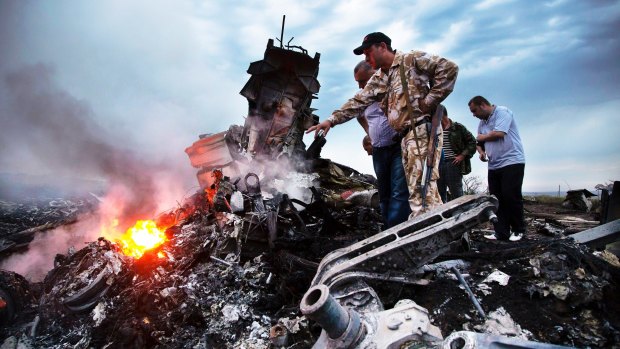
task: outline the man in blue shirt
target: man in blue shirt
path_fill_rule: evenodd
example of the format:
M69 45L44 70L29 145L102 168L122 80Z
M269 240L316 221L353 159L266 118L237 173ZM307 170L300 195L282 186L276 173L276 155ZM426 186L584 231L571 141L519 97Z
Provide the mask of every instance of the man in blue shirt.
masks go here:
M468 103L471 113L480 120L478 127L477 148L481 161L488 161L488 177L489 193L498 197L499 205L497 213L498 223L494 225L495 235L487 238L496 238L500 240L508 240L515 241L520 239L526 230L523 207L522 188L524 174L525 160L523 148L518 129L511 110L505 107L492 105L488 100L481 96L475 96Z
M409 194L402 159L400 142L394 139L397 134L389 124L388 120L376 101L366 108L363 114L358 117L359 122L366 132L373 150L367 150L368 154L372 154L374 171L377 177L377 184L379 195L381 213L386 224L386 228L390 228L407 220L411 211L409 203ZM367 62L362 61L354 68L354 77L360 88L364 87L375 71Z

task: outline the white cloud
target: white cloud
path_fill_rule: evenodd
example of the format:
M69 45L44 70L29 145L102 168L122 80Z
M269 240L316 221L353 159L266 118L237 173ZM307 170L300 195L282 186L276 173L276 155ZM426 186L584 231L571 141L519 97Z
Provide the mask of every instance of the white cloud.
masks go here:
M548 1L544 3L545 6L550 8L559 6L567 2L565 1L567 0L551 0L553 1Z
M512 2L514 0L483 0L475 5L473 9L480 10L488 10L494 7L504 4Z
M475 28L472 27L473 24L471 19L466 19L451 24L447 31L436 41L427 44L423 47L427 51L435 54L444 55L451 51L457 45L463 42L467 37Z
M401 19L392 22L385 30L385 34L390 36L392 40L392 47L399 50L406 52L419 45L420 36L421 34L415 23L411 23L404 20L405 19Z
M491 74L496 74L500 71L509 67L513 67L516 70L519 65L519 63L524 61L529 58L536 55L536 48L522 48L508 55L492 55L486 56L482 55L475 57L475 61L471 62L461 63L459 74L460 77L472 77Z
M566 17L562 16L555 16L548 19L547 24L550 27L555 27L560 26L568 21L568 20Z

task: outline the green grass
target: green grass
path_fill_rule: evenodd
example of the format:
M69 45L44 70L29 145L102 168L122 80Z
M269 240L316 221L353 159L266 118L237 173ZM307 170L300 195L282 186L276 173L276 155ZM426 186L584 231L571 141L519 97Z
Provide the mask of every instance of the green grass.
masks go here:
M559 196L547 195L538 195L533 197L537 200L537 202L548 204L559 205L564 201L565 197L563 196L557 197Z
M533 196L537 202L550 205L561 205L565 198L565 196L560 196L560 197L553 195L537 195ZM597 212L600 207L600 199L597 197L591 197L590 200L592 202L592 206L590 212Z

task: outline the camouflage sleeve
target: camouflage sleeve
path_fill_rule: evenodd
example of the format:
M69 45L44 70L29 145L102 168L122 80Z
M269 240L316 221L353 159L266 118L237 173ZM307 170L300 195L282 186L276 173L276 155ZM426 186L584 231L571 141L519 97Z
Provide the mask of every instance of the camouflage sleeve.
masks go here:
M445 58L423 52L414 51L414 66L418 69L427 74L431 78L432 87L427 95L424 99L425 104L432 108L433 108L443 101L453 90L457 77L459 68L455 63Z
M340 109L333 111L331 116L327 119L332 123L332 126L346 122L362 114L367 107L376 101L380 101L384 95L382 92L385 88L376 74L370 79L363 90L358 91L354 96L342 105Z

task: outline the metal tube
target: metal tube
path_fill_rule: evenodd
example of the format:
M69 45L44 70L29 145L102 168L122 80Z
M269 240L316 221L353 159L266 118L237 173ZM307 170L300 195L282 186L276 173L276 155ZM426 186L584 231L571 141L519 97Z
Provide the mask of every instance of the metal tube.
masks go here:
M451 269L458 279L459 281L464 287L475 307L484 320L485 317L486 319L486 315L482 308L480 304L471 290L468 284L456 267L451 267Z
M327 333L331 339L336 339L342 336L347 329L350 319L348 311L337 302L330 294L327 286L321 284L313 287L307 291L302 300L300 306L301 312L309 318L317 322Z
M285 23L285 15L283 15L282 24L281 32L280 43L280 48L283 48L283 35Z
M209 258L213 261L228 267L232 267L234 264L219 258L214 256L209 256Z

